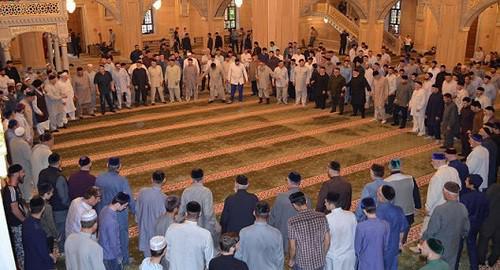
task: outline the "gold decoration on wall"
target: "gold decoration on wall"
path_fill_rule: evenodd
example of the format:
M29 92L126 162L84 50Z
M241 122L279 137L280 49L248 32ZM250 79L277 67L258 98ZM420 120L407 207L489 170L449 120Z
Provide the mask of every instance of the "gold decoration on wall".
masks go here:
M8 2L0 2L0 16L15 16L38 15L53 15L61 13L60 5L60 1L10 1Z

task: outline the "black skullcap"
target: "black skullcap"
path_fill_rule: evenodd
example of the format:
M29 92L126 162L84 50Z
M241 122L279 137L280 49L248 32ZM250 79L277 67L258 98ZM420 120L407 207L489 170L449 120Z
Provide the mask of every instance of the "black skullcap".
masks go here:
M189 201L186 207L186 211L190 213L200 213L201 211L201 207L199 203L195 201Z
M388 185L383 185L381 189L382 194L386 200L391 201L395 198L395 191L393 187Z
M15 119L12 119L8 121L8 128L11 129L15 127L18 123L19 122Z
M165 173L163 171L159 170L155 171L154 171L152 175L152 178L154 181L159 183L164 181L165 179Z
M37 197L32 198L29 203L30 209L43 207L43 206L45 203L44 199L43 199L39 196L35 196Z
M329 168L335 171L340 171L341 166L339 162L335 161L331 161L329 165Z
M288 179L292 182L297 184L301 182L301 175L297 172L290 172L288 175Z
M458 194L460 190L460 186L456 183L451 181L445 182L444 189L450 193L457 194Z
M481 185L483 181L482 177L480 175L476 174L470 174L469 177L469 183L473 185L475 189L478 189Z
M340 194L336 192L328 192L327 197L326 195L326 200L330 203L332 203L337 204L339 200L340 196Z
M38 79L37 79L32 82L32 86L34 86L36 88L40 87L43 83L44 82Z
M297 202L305 200L305 194L303 192L299 191L294 193L293 193L289 195L289 199L292 204Z
M244 175L238 175L236 178L236 183L240 184L238 185L244 185L242 186L248 185L248 178Z
M456 149L454 148L447 148L445 151L446 154L452 155L456 155L457 153Z
M108 165L111 166L119 166L120 164L120 159L117 157L112 157L108 159Z
M434 253L441 255L444 253L444 247L441 241L437 239L433 238L431 238L426 241L428 246Z
M11 165L8 169L8 175L11 175L19 172L24 169L23 168L21 165L18 164L15 164Z
M60 161L60 155L57 153L53 153L49 155L48 159L48 163L50 164L54 164Z
M78 162L79 166L82 167L87 165L90 164L90 160L91 161L89 157L87 156L81 156Z
M373 208L376 207L376 204L374 199L370 197L368 197L361 200L361 209Z
M191 178L196 180L197 179L202 179L204 175L203 170L200 168L196 168L191 171Z

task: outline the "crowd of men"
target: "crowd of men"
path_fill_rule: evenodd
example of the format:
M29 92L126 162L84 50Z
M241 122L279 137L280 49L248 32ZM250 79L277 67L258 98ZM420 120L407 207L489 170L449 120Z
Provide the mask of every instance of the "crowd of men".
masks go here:
M46 72L26 71L22 77L10 61L0 72L0 88L3 98L3 121L9 156L8 178L2 196L17 264L20 269L53 269L58 256L64 256L67 269L119 269L131 263L129 255L129 214L133 214L138 227L139 249L145 256L140 269L214 269L283 269L284 263L294 269L397 269L399 254L419 210L425 214L420 243L411 250L428 258L424 269L457 269L464 244L473 270L484 264L494 265L500 255L500 220L493 210L500 204L500 187L497 183L500 140L500 125L493 112L500 79L495 67L487 71L481 61L455 66L452 71L434 61L428 64L425 58L414 58L408 53L395 67L387 50L375 55L366 44L353 45L347 55L338 55L319 44L315 48L317 32L312 32L309 47L300 49L293 41L282 52L272 41L269 48L261 48L257 41L248 49L246 42L241 55L223 47L217 32L215 43L209 41L202 57L191 54L188 33L179 45L186 52L170 51L163 44L158 54L136 48L130 55L132 64L113 63L112 57L103 58L97 70L91 65L77 68L72 77L67 70L56 74L48 64ZM371 182L364 186L358 205L351 205L352 185L341 173L340 162L331 161L326 172L331 179L323 183L314 210L309 196L300 190L301 175L293 171L285 178L289 191L278 194L272 206L247 191L251 181L244 175L237 176L234 185L235 193L227 197L219 221L215 216L212 193L204 184L203 169L191 171L192 185L184 190L181 197L164 194L162 188L166 181L165 172L157 171L152 174L150 187L141 189L137 196L132 193L127 179L119 174L123 164L117 156L108 159L108 171L96 177L91 173L92 161L85 155L78 160L80 170L65 178L61 166L61 157L51 150L54 143L53 133L78 117L94 116L98 97L102 114L126 108L165 102L168 94L170 102L197 100L199 92L208 86L210 103L217 99L230 104L238 91L238 100L243 102L243 86L248 82L261 103L269 104L273 96L278 104L288 104L288 97L294 98L296 105L306 106L308 101L315 101L316 108L323 109L330 103L332 112L344 113L344 105L351 103L353 117L359 113L364 119L366 109L373 107L375 120L384 124L392 116L392 125L405 129L410 113L415 134L435 140L445 150L432 154L432 164L436 171L430 181L425 203L421 203L419 184L415 178L402 172L400 159L389 161L389 174L382 165L374 164L370 167ZM460 140L461 154L454 149L456 140Z

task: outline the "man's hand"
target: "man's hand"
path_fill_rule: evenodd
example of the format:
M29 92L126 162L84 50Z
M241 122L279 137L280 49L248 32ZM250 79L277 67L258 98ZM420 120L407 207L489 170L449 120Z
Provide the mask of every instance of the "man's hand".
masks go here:
M57 262L57 258L55 254L52 253L48 255L52 258L52 259L55 264Z
M290 258L288 264L288 265L291 269L295 264L295 259Z

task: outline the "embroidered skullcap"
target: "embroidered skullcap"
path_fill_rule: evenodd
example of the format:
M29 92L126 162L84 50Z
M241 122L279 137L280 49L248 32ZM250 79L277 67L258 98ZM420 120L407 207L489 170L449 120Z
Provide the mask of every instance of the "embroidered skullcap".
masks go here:
M155 237L151 238L149 243L150 245L150 249L154 251L159 251L163 250L166 246L167 244L166 240L164 236L153 236Z
M446 159L444 153L438 152L436 152L432 154L432 160L444 160Z
M109 157L108 164L110 166L119 166L120 164L120 159L117 157L111 157L110 159Z
M472 136L471 134L471 139L479 143L481 143L483 139L481 135L479 134L473 134Z
M84 212L81 217L81 221L83 221L87 222L92 221L96 219L97 219L97 214L95 210L93 209L91 209Z
M433 238L431 238L426 241L430 249L434 252L441 255L444 253L444 247L441 241L437 239Z
M16 136L20 137L24 135L25 133L25 129L22 127L17 127L14 132Z
M475 189L478 189L481 185L483 181L482 177L480 175L476 174L470 174L469 177L469 183L473 185Z

